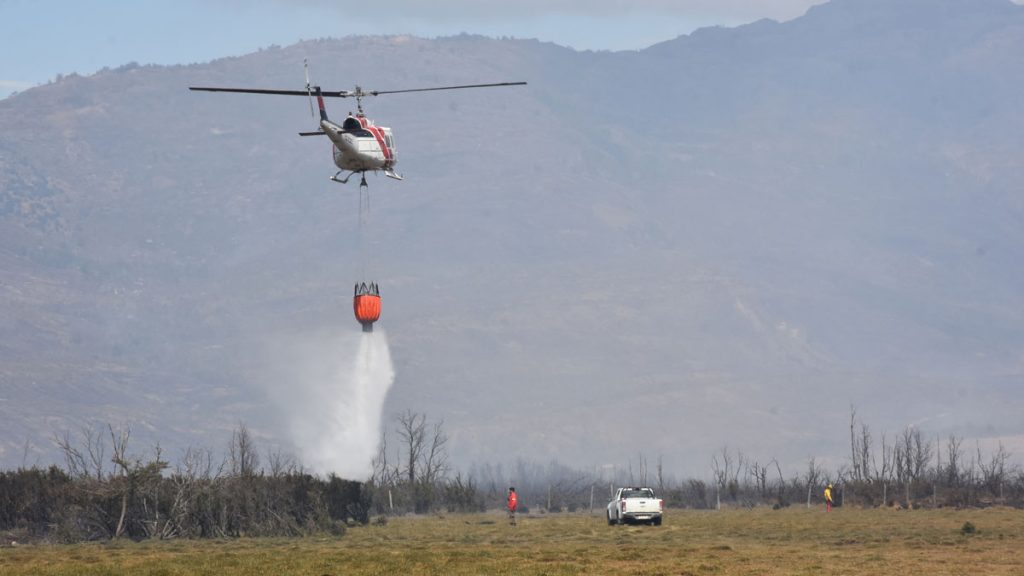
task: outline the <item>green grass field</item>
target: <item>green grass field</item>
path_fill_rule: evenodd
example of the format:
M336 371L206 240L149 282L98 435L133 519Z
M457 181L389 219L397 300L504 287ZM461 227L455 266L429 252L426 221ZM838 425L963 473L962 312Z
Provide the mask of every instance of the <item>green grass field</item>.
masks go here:
M796 507L782 510L669 511L662 526L607 526L603 515L571 514L533 515L520 518L518 526L510 527L500 513L400 518L351 529L341 538L266 539L124 542L55 546L43 545L0 548L0 575L203 574L217 575L486 574L653 574L676 575L733 574L839 574L860 575L1024 574L1024 511L1007 509L910 511L839 509L831 513ZM965 521L977 528L973 534L963 534Z

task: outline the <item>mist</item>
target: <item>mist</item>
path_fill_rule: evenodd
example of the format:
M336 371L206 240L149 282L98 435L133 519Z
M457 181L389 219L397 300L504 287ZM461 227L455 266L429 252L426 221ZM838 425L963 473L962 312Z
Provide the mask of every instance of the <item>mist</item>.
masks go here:
M394 380L394 371L386 334L382 331L363 333L339 328L295 338L288 345L277 348L284 352L277 355L279 381L287 385L275 387L271 393L282 431L288 437L299 463L312 472L322 475L334 474L347 479L361 480L369 478L379 442L382 410L387 393Z

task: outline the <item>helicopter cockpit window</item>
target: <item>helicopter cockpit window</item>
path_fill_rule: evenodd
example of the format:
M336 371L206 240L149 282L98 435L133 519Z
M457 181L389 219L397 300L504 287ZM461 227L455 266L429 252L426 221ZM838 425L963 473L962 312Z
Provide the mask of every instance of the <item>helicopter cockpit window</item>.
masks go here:
M361 130L362 126L358 119L348 116L343 123L342 128L347 131L354 131Z
M390 149L394 149L393 137L392 136L390 132L385 132L385 140L386 146Z

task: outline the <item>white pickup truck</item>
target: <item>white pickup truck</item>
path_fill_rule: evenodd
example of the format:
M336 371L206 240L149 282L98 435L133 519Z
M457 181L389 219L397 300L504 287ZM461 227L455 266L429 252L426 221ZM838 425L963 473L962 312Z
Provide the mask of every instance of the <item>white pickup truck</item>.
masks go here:
M651 488L635 487L625 487L617 490L613 500L607 505L607 520L609 525L626 523L649 522L654 525L661 525L664 506L663 500L656 498L654 492Z

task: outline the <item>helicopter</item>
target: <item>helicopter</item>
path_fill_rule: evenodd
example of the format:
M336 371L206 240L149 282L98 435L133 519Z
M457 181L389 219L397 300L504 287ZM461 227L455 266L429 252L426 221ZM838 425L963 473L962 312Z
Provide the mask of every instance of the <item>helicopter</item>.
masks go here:
M524 85L527 82L510 82L379 91L375 90L366 91L357 85L354 90L328 91L310 83L308 65L304 62L306 74L305 90L288 90L214 87L188 87L193 91L241 93L272 95L305 96L309 99L311 115L314 115L312 97L316 97L320 118L318 129L310 132L299 132L299 136L325 136L332 142L334 164L340 169L329 179L345 185L353 175L360 174L360 188L367 187L366 172L371 171L376 172L381 171L389 177L400 181L404 178L394 170L397 160L395 141L391 128L375 125L364 113L362 102L364 97L401 93ZM324 97L345 98L356 98L357 113L348 115L340 125L329 119L324 102Z

